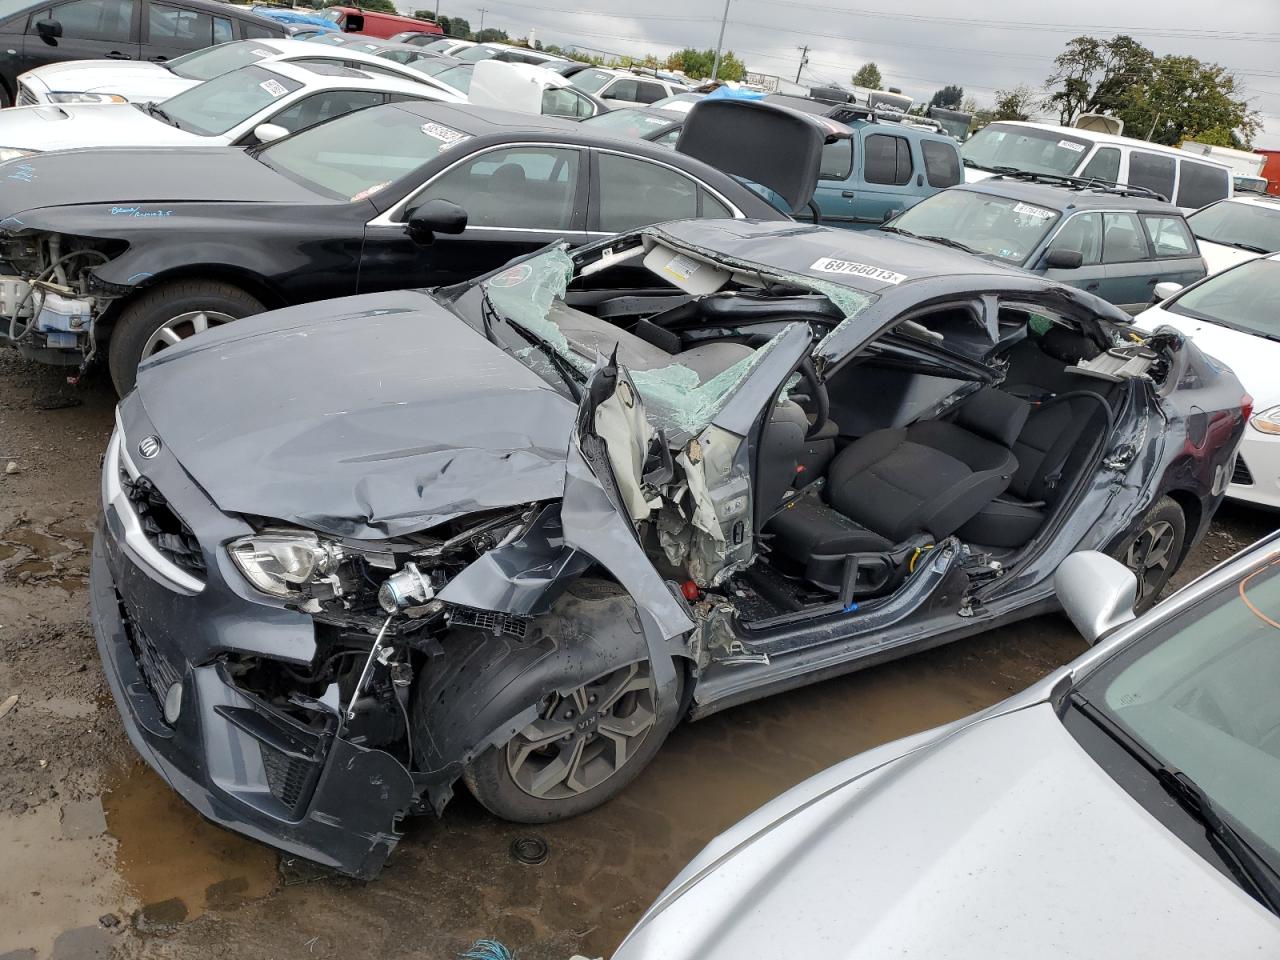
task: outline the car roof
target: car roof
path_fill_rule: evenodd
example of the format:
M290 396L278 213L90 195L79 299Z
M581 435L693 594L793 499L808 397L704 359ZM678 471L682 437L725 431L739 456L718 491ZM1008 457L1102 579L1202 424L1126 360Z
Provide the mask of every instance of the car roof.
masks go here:
M1178 148L1130 137L1073 127L1027 121L1011 121L1000 120L989 125L1013 126L1031 128L1055 132L1100 144L1139 148L1147 151L1169 155L1177 158L1205 162L1226 169L1230 169L1227 164L1209 157L1184 151Z
M228 16L232 16L255 23L274 27L278 29L283 25L279 21L255 12L246 6L242 6L217 0L184 0L184 5L197 9Z
M1173 203L1130 193L1123 188L1110 188L1103 185L1093 186L1062 184L1002 175L997 175L976 183L961 184L951 188L1010 198L1057 210L1080 209L1119 209L1182 216L1180 209Z
M880 231L855 231L819 225L763 221L689 220L661 225L660 230L682 243L776 271L794 273L872 294L913 281L942 276L1017 278L1023 286L1030 275L1025 271L930 243L897 236ZM1051 281L1045 281L1045 286L1058 286Z
M360 72L356 69L326 64L304 64L290 61L270 60L253 64L257 68L272 71L312 88L368 89L392 92L411 92L415 94L440 94L439 90L419 81L407 77L403 79Z

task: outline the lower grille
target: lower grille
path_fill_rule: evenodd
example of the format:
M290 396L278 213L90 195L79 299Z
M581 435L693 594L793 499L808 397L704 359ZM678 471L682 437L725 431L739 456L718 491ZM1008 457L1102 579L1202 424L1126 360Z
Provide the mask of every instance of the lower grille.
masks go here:
M1235 459L1231 480L1231 484L1242 485L1253 485L1255 481L1253 476L1242 456L1237 455Z
M166 693L173 684L181 682L183 672L158 650L155 644L128 614L121 603L122 617L132 651L141 671L144 680L158 706L163 710Z
M194 532L176 513L163 495L148 478L141 476L132 479L122 465L120 475L120 485L138 517L142 529L148 540L163 556L182 570L199 575L206 572L204 556Z
M289 755L263 742L259 743L269 789L273 796L288 808L293 815L299 815L301 803L310 796L321 767L318 763Z
M35 105L39 102L37 98L34 94L25 84L19 83L16 101L16 106L26 106Z
M473 627L491 633L495 636L504 634L523 640L528 632L528 618L503 613L453 605L450 609L450 623L455 626Z

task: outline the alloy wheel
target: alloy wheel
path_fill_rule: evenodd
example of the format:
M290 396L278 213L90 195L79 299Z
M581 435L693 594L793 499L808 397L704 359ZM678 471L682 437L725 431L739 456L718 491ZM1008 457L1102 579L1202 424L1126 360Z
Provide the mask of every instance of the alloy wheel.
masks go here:
M528 795L545 800L567 799L595 788L623 768L636 752L656 723L655 692L649 662L643 661L614 670L571 691L566 695L554 694L544 705L538 718L513 737L506 748L508 770L513 781Z
M235 318L227 314L215 311L190 311L178 315L161 325L145 342L140 359L146 359L158 352L212 327L233 321Z
M1130 546L1125 556L1125 564L1135 575L1138 581L1138 602L1150 597L1162 587L1168 577L1172 560L1172 550L1176 536L1174 528L1168 521L1158 520L1143 530Z

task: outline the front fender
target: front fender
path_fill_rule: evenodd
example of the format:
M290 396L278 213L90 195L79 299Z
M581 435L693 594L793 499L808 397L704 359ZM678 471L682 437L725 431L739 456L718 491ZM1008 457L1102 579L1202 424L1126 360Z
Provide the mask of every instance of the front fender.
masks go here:
M438 815L452 796L452 786L466 767L489 747L500 747L535 718L540 705L552 693L564 694L618 667L644 659L649 652L636 603L608 581L579 580L572 583L548 613L534 620L524 638L466 628L453 630L445 641L445 653L428 660L414 698L415 737L423 730L429 735L417 746L417 783L425 788L432 806Z

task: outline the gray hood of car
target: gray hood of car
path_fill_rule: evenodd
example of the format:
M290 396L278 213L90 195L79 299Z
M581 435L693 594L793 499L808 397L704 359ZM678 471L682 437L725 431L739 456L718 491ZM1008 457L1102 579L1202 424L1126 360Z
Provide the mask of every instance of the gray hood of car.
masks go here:
M1051 704L1044 703L970 724L903 758L824 791L841 768L825 771L817 791L796 787L790 807L772 803L750 839L714 856L700 856L668 888L625 941L612 960L740 960L745 957L940 958L1258 957L1274 955L1280 942L1280 921L1168 831L1114 782L1064 729Z
M410 533L469 512L558 497L563 491L566 453L573 429L576 406L424 291L400 291L298 306L237 321L161 353L140 368L137 389L158 436L221 510L283 521L337 536L374 539Z

